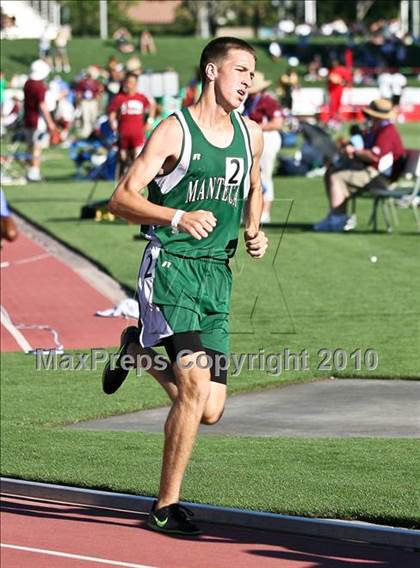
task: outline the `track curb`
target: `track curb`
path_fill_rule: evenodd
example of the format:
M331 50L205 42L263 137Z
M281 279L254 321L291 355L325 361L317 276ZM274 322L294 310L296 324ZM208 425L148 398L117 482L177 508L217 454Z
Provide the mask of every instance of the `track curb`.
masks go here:
M420 550L420 530L416 530L379 525L357 521L350 521L301 517L252 511L248 510L227 508L193 503L184 503L194 512L195 520L221 524L220 523L249 528L342 540L351 540L373 544L391 546L400 548ZM30 497L57 501L146 513L150 511L154 499L149 497L87 489L28 481L1 477L1 495L9 495Z

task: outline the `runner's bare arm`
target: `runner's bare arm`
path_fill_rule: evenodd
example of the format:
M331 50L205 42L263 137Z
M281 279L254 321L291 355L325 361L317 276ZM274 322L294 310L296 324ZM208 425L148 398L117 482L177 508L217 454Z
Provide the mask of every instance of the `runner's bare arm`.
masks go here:
M112 196L108 206L109 210L116 215L136 224L170 225L176 211L175 209L153 204L139 193L157 176L166 173L167 164L171 161L175 162L181 150L183 133L182 128L175 117L170 117L160 123L153 133L142 152L136 159L126 174L119 182ZM178 229L189 234L198 240L207 237L216 224L216 219L210 211L197 211L184 213L178 223Z
M56 126L48 109L48 107L45 101L44 101L40 103L40 108L48 128L50 132L51 131L55 130Z
M248 198L245 207L245 243L248 254L255 258L262 258L264 255L268 246L268 240L264 232L259 229L260 225L261 215L263 208L263 201L260 171L260 160L264 145L262 131L258 124L251 120L245 119L250 133L253 156L253 163L250 175L250 188Z
M109 122L111 127L113 131L117 131L118 128L117 113L116 111L112 111L110 112L109 113Z

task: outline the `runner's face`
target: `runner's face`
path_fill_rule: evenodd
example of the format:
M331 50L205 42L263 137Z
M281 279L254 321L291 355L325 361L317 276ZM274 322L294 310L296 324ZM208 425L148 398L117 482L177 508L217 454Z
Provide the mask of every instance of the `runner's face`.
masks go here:
M247 51L236 49L232 49L228 53L219 66L217 72L217 76L215 86L216 96L231 109L238 108L246 98L248 90L251 85L255 70L255 60L253 55Z
M136 93L137 91L137 80L133 77L129 77L125 80L124 85L124 90L127 94L131 95Z

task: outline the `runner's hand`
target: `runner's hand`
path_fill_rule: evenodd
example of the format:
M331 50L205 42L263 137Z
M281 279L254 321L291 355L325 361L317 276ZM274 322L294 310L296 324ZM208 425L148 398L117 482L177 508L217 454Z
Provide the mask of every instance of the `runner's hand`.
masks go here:
M263 231L259 231L255 234L252 234L246 231L244 234L246 250L249 255L254 258L261 258L264 256L268 246L268 239Z
M208 234L211 233L216 225L217 221L212 212L201 210L190 212L184 213L179 222L178 225L179 230L189 234L197 240L208 237Z

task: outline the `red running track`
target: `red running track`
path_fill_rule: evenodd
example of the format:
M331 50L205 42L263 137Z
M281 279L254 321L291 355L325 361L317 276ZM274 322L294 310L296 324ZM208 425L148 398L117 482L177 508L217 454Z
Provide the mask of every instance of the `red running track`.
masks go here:
M414 568L419 566L419 554L389 548L310 537L299 536L218 525L204 525L205 534L198 539L174 538L152 532L144 527L145 515L134 513L90 507L82 505L55 503L36 499L8 496L2 496L2 538L1 559L3 568L87 568L91 566L122 566L134 568L224 568L231 566L242 568Z
M1 285L2 322L1 331L1 351L25 351L25 340L31 348L49 349L57 347L57 341L62 344L65 350L110 347L118 345L122 329L134 321L121 318L103 318L94 315L96 311L112 307L112 302L96 290L68 266L41 246L21 233L13 244L6 243L2 251ZM4 309L9 314L15 336L4 325ZM15 338L20 335L24 337L20 345ZM54 342L54 333L50 330L56 330L58 337ZM48 326L48 329L40 329L41 326Z

